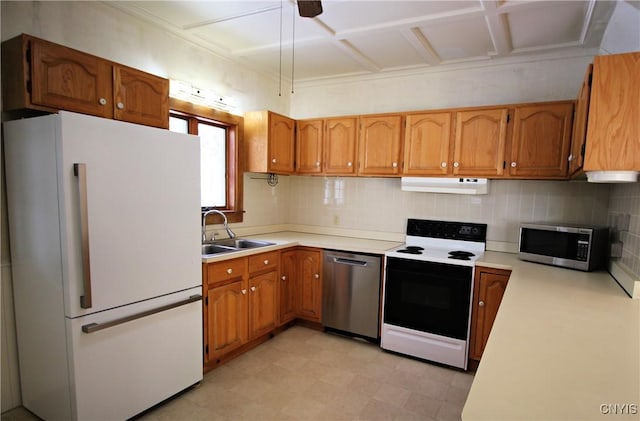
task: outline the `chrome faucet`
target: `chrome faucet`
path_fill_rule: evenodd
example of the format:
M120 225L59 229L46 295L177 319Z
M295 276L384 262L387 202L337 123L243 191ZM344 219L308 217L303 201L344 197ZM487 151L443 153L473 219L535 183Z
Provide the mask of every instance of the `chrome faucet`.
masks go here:
M228 221L226 215L221 211L216 209L212 209L207 211L203 214L202 225L202 241L205 242L206 240L206 218L209 214L216 213L222 216L223 218L224 227L230 239L231 238L235 238L236 234L232 231L228 225ZM213 239L215 241L215 233Z

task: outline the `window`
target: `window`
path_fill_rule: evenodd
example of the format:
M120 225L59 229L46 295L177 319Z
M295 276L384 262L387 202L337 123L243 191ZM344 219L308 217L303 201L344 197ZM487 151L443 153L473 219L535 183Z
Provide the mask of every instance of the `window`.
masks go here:
M201 205L202 211L215 208L224 211L230 222L242 222L242 181L238 163L239 159L238 149L242 125L242 117L236 116L223 112L171 98L170 102L171 108L169 129L173 131L198 135L201 140ZM216 218L212 214L210 223L216 223Z

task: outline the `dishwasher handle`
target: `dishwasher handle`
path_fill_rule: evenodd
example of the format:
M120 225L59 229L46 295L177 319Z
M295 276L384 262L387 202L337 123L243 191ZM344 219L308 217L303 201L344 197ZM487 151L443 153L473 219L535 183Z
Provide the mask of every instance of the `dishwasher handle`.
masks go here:
M338 257L334 257L333 260L334 263L344 264L348 265L366 267L368 264L368 262L360 260L351 259Z

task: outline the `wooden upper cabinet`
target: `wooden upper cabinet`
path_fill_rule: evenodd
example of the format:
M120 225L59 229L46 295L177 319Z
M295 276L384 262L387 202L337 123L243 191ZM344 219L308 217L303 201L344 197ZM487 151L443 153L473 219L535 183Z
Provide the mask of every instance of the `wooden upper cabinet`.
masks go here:
M588 118L589 105L590 101L593 65L589 63L575 106L571 152L569 158L569 166L568 175L574 175L583 167Z
M254 111L245 113L244 120L244 131L246 158L246 171L267 173L290 174L294 172L295 121L285 116L268 111Z
M169 85L166 79L131 68L115 65L113 69L114 79L114 117L119 120L159 127L168 128L169 102Z
M363 175L396 176L400 174L401 166L402 115L396 115L372 116L360 117L359 150L359 163L358 174Z
M82 52L27 35L22 35L2 43L2 64L3 106L5 111L12 111L32 109L53 112L60 110L65 110L163 128L169 128L169 80L165 79Z
M509 175L514 176L545 178L563 178L567 177L569 151L570 147L573 116L573 101L568 102L536 104L532 105L515 107L514 116L510 158L507 162L509 169Z
M331 118L325 120L324 147L324 173L328 175L356 175L357 117L346 117L344 118Z
M403 174L416 176L425 175L446 175L450 172L449 155L452 132L452 112L435 112L420 114L410 114L406 116L404 143L404 163Z
M42 106L94 115L107 118L113 118L112 87L111 64L101 59L58 45L35 39L30 44L31 81L31 100L34 104Z
M453 174L467 176L501 176L504 172L504 157L507 134L507 128L508 108L496 108L492 109L470 110L456 112L456 130L454 148Z
M323 142L324 120L300 120L296 122L297 126L296 135L296 172L300 174L318 174L322 173Z
M588 117L588 122L584 171L615 170L640 170L640 100L638 96L640 89L640 52L600 56L595 57L593 65L593 75Z

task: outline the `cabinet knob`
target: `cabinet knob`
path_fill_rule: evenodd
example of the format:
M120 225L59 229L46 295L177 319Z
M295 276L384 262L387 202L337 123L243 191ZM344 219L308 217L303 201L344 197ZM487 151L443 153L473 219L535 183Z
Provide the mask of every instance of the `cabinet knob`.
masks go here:
M100 98L98 102L99 102L100 105L105 105L107 104L107 100L104 98Z
M518 165L517 164L514 160L513 162L510 163L512 164L510 164L512 168L514 168Z
M315 273L317 274L314 274L314 278L317 279L319 279L320 275L319 277L319 274Z
M442 162L441 165L442 168L446 168L447 167L447 163L446 162Z
M282 281L286 281L286 276L284 275L282 276L281 277Z
M568 158L569 163L570 162L574 160L574 158L573 154L570 154Z
M479 301L478 305L480 306L478 307L483 307L485 306L485 302L483 301Z
M253 286L249 289L253 292L255 292L256 288L257 287Z
M454 162L453 165L456 169L457 168L459 167L459 162Z
M263 265L268 265L269 264L269 260L267 259L265 259L263 263L265 264Z
M276 158L273 158L271 162L275 164L277 162Z
M396 162L393 162L392 165L393 168L397 168L397 166L398 166Z
M316 163L316 167L320 167L320 161L317 161Z
M233 269L232 268L228 268L226 272L228 273L226 274L231 274L233 273Z
M246 295L247 291L246 289L242 289L241 292L243 295Z
M117 108L121 110L124 109L124 104L122 102L118 102L117 104Z
M352 165L352 162L348 162L347 165L349 167L353 166Z

